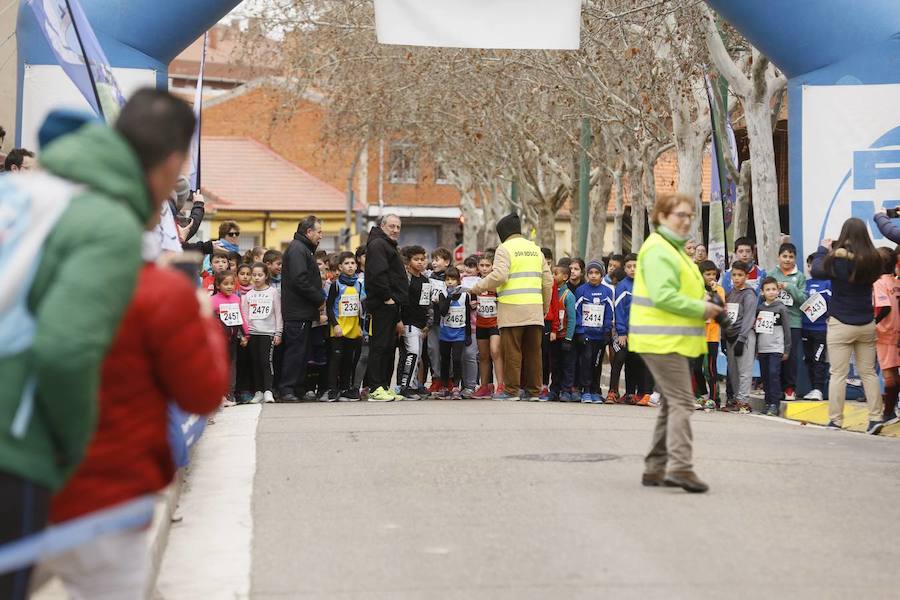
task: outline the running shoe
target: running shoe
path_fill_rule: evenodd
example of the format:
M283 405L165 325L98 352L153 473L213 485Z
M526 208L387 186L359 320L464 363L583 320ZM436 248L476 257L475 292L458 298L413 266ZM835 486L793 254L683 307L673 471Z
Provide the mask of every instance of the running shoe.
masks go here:
M379 387L368 395L368 401L373 402L389 402L394 400L394 395L383 387Z
M572 396L568 391L564 391L560 394L559 398L559 402L571 402L572 400Z
M811 389L803 398L804 400L813 401L823 401L823 394L821 390L817 389Z
M636 400L635 400L634 404L638 406L650 406L651 398L650 394L645 394L638 399L635 395Z
M779 411L777 406L773 404L772 404L767 407L766 414L768 416L779 416Z
M619 394L611 389L607 395L605 403L610 404L615 404L619 403Z
M273 395L272 391L265 391L263 395L263 402L266 403L274 403L275 401L274 395Z
M592 395L588 392L583 392L581 395L581 402L584 403L592 403Z
M748 403L740 402L738 404L738 412L741 414L749 414L753 411L751 407Z
M603 398L600 393L592 393L591 396L591 402L595 404L602 404L604 403Z
M264 398L264 395L262 391L257 391L252 397L249 401L249 403L253 404L257 404L262 402Z
M482 385L473 393L473 398L481 399L486 398L490 398L492 394L490 389L488 385Z
M796 399L795 388L792 386L790 386L786 388L785 393L785 400L790 401L792 401Z
M360 395L358 390L353 389L343 391L339 397L339 401L344 402L352 402L360 400Z

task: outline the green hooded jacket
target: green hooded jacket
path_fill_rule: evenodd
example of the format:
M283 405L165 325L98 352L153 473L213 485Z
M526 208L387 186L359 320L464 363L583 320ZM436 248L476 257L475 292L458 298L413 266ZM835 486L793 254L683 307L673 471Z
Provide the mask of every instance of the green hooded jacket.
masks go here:
M141 262L142 233L153 209L138 158L127 142L106 125L89 124L50 143L40 156L40 165L45 171L83 186L84 190L73 198L46 240L27 302L37 324L33 345L23 352L0 359L0 472L15 475L52 489L60 487L82 459L96 422L98 384L102 361L133 292ZM15 438L10 431L29 374L36 375L37 386L34 411L23 438Z

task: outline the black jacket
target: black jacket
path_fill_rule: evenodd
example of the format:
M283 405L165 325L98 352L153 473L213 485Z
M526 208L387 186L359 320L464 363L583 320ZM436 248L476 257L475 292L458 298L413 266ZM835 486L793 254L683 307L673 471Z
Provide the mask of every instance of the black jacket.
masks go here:
M407 273L395 241L391 240L378 226L374 226L370 232L366 250L365 273L365 288L367 296L367 307L370 312L381 308L387 300L393 299L399 307L407 303L409 285Z
M314 253L316 246L304 235L298 232L283 255L282 280L281 294L282 300L282 315L284 320L315 321L319 319L319 308L325 301L325 292Z

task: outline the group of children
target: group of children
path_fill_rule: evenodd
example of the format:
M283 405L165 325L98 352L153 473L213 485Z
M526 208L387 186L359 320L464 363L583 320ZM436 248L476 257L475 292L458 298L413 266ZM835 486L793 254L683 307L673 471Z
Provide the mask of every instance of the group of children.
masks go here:
M754 381L754 361L758 361L767 414L777 414L780 401L796 399L798 357L803 356L812 390L803 398L821 401L828 373L826 342L830 281L807 278L796 264L796 247L788 242L780 247L778 268L769 275L754 263L753 241L743 237L735 243L735 260L724 274L708 259L697 263L709 291L724 302L731 325L724 327L712 320L706 324L708 354L692 362L693 379L698 408L751 412L750 394ZM431 397L505 399L495 292L474 295L468 290L492 270L493 254L490 249L453 266L449 249L438 248L429 253L419 245L401 249L410 283L409 302L402 307L398 341L397 387L389 393L390 399ZM563 258L553 266L551 250L541 249L554 275L553 301L545 318L544 357L544 387L539 399L561 402L655 404L654 381L639 355L628 350L630 304L637 261L636 254L612 255L606 261ZM232 390L225 402L273 402L278 375L282 325L280 301L281 252L257 248L243 256L215 249L204 284L212 294L213 304L229 336L233 368ZM368 335L364 283L365 247L353 253L316 253L327 299L313 328L306 399L328 401L366 400L365 361ZM885 250L885 275L874 307L894 305L894 252ZM879 337L896 339L900 317L896 308L878 320ZM727 357L726 401L720 398L718 359L720 349ZM897 394L897 364L882 364L888 393ZM606 396L602 394L601 375L605 359L611 370ZM431 386L425 387L430 372Z

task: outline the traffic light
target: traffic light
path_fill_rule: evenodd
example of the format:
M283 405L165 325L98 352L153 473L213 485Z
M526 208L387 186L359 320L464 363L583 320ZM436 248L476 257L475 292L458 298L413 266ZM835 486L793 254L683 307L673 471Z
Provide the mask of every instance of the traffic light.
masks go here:
M346 250L350 248L351 236L351 232L350 228L342 228L340 231L340 247Z

